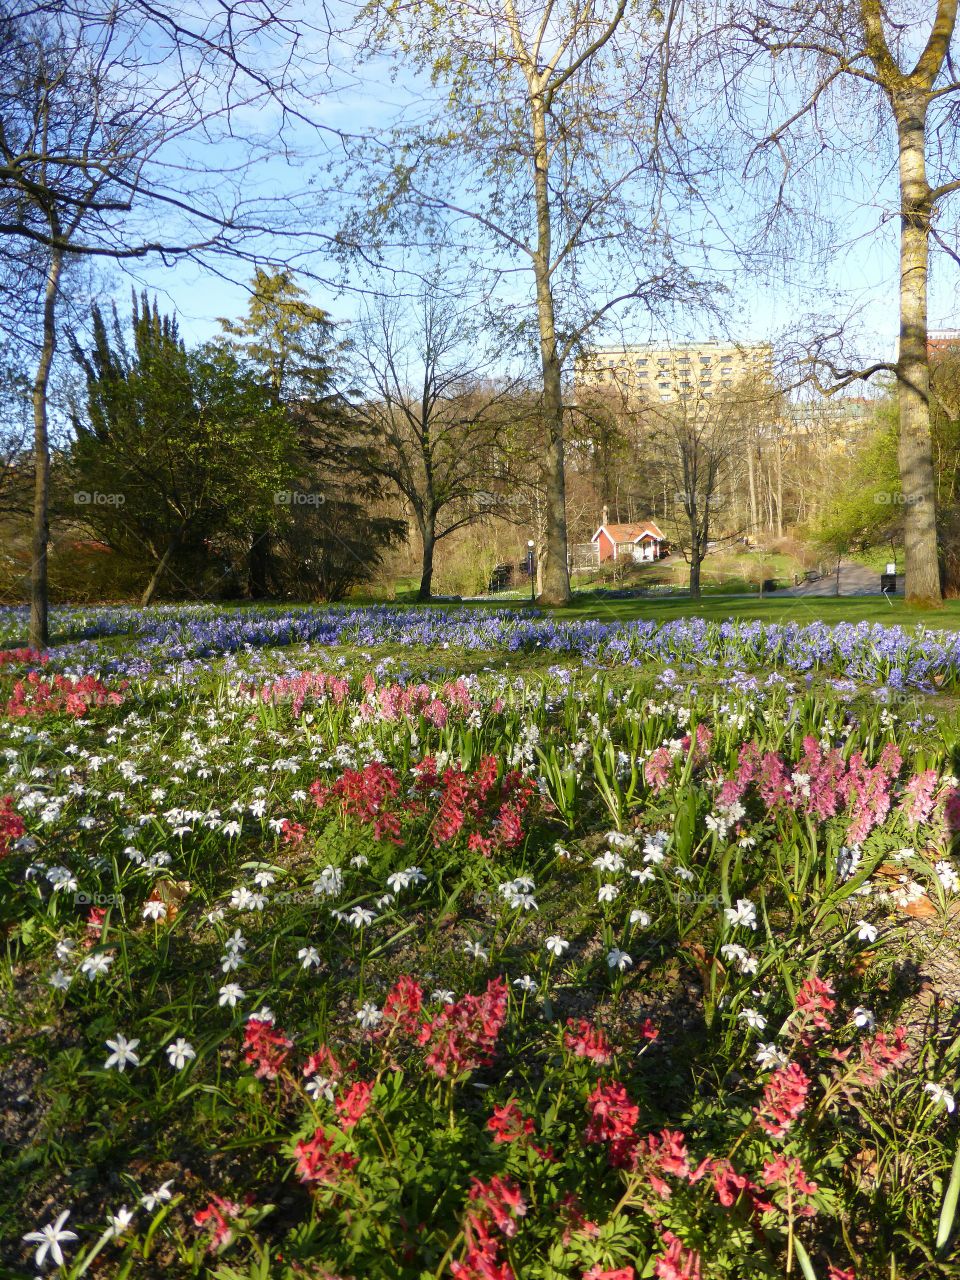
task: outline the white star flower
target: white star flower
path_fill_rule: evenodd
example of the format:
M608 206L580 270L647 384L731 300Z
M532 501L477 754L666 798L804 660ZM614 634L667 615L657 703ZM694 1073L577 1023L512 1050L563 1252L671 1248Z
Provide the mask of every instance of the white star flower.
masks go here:
M35 1262L38 1268L42 1268L49 1253L54 1265L61 1266L65 1263L61 1243L78 1239L76 1233L64 1229L64 1225L70 1214L70 1210L64 1210L53 1223L44 1225L40 1230L28 1233L22 1237L24 1242L39 1244L35 1254Z
M118 1033L114 1039L107 1039L106 1044L112 1051L104 1063L104 1069L110 1069L115 1066L120 1073L124 1072L128 1062L134 1066L139 1065L140 1059L135 1051L141 1042L137 1038L129 1040L122 1034Z
M166 1053L171 1066L177 1070L182 1070L188 1061L196 1058L196 1053L191 1044L185 1038L181 1037L167 1046Z

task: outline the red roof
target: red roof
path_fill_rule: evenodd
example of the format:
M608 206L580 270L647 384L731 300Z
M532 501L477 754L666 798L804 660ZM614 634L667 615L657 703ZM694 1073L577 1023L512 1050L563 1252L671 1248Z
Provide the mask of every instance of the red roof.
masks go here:
M601 525L590 541L596 541L601 532L605 532L615 544L632 544L638 542L646 535L660 541L665 541L664 535L653 521L645 521L635 524L611 524Z

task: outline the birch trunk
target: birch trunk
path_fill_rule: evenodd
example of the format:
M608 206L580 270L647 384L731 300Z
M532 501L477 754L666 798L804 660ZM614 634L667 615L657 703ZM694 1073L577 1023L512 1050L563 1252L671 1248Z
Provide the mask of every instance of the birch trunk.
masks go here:
M49 527L48 519L49 499L48 389L51 368L56 349L56 312L63 261L62 249L54 248L51 252L44 294L42 343L32 391L32 402L34 422L34 456L35 478L32 535L31 600L29 631L29 644L33 649L44 650L49 642L48 557Z
M542 90L531 93L531 115L534 155L534 189L537 224L537 238L534 267L543 389L543 410L546 434L543 465L543 487L545 499L545 540L542 552L539 599L542 604L561 605L571 602L571 594L567 558L567 528L565 498L564 433L561 365L557 345L554 302L550 273L552 232L550 195L548 183L549 157L545 106Z
M930 424L927 331L928 246L932 198L926 175L924 140L925 130L925 104L920 98L894 98L899 144L900 214L900 331L897 377L899 412L899 467L904 508L905 602L916 607L938 607L942 605L937 542L935 488Z

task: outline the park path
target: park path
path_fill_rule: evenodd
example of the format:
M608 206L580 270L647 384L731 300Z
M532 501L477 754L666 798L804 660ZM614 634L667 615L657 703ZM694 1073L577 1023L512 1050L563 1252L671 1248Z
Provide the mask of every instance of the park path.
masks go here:
M836 570L815 582L803 582L796 586L764 593L766 598L777 597L788 598L809 597L876 595L881 594L879 573L859 563L848 561L841 561L839 573L839 591ZM903 576L898 574L897 583L898 593L903 591Z

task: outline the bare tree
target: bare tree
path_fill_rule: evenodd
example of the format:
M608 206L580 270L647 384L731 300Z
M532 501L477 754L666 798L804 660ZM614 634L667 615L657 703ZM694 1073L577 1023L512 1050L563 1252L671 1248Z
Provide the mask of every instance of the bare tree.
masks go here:
M689 587L692 598L699 598L701 591L701 566L715 537L734 538L740 531L731 497L731 483L743 454L743 425L740 406L733 397L706 398L696 393L675 403L648 407L643 414L657 458L657 469L673 505L667 507L664 530L670 543L689 564Z
M173 7L137 0L128 8L82 0L9 8L0 19L0 246L4 259L43 260L39 331L33 381L34 477L30 643L41 648L48 642L47 566L49 470L49 390L58 337L58 316L65 267L76 260L138 261L154 253L164 258L229 253L250 259L258 239L271 225L267 202L246 200L242 189L251 165L270 150L268 138L232 139L229 157L210 158L241 105L251 110L274 90L269 75L242 61L239 51L247 41L268 42L271 12L267 4L225 5L222 20L197 21L194 27Z
M938 219L944 200L960 187L957 177L956 119L960 103L960 82L953 63L958 0L910 0L893 9L877 0L846 0L826 7L817 0L776 1L738 12L720 41L722 93L753 145L746 175L756 184L761 179L759 166L766 159L774 196L763 214L767 230L795 209L788 194L798 176L814 173L823 157L843 163L874 165L885 147L896 176L897 201L890 211L899 223L899 350L896 362L848 363L830 352L840 332L820 336L810 347L810 364L817 387L831 394L884 371L896 375L899 406L899 465L905 512L906 598L914 606L936 606L942 602L938 565L934 471L931 450L927 314L928 265L931 241L959 262L956 246ZM766 120L758 109L756 90L765 80L769 96ZM738 100L736 85L751 86ZM791 235L802 220L790 217ZM717 30L708 37L716 50Z
M646 20L624 0L582 4L577 0L484 0L479 4L458 0L443 6L417 0L404 5L373 3L369 50L399 56L445 87L431 114L419 95L397 128L372 140L374 182L368 164L363 170L369 217L357 217L343 229L342 242L368 257L389 246L443 242L466 257L471 272L483 271L492 290L524 273L532 298L531 338L536 350L545 434L542 449L544 537L540 599L558 605L570 600L565 497L564 371L581 340L614 315L636 306L647 312L694 291L672 252L664 187L673 176L694 180L678 154L684 134L673 119L666 89L676 4L663 17ZM505 305L517 313L516 287Z
M420 600L430 599L436 544L456 531L504 509L512 499L509 486L512 425L517 411L516 384L503 378L496 382L489 378L490 359L462 310L426 291L420 296L413 317L398 304L379 298L359 327L356 347L361 365L356 419L365 451L364 468L388 483L410 508L417 526L422 546Z

